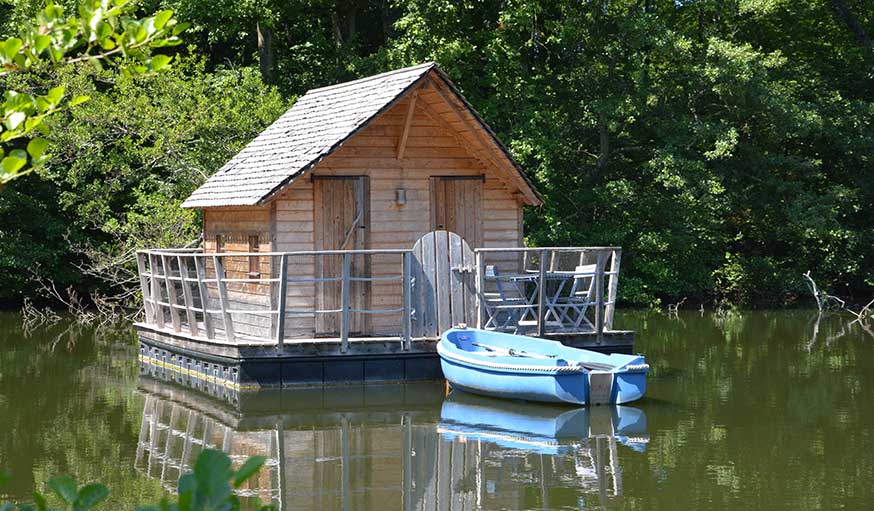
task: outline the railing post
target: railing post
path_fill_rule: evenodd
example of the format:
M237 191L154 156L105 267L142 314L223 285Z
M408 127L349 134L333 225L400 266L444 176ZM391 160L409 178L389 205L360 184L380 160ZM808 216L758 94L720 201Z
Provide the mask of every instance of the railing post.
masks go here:
M476 327L481 330L484 326L485 304L484 296L485 290L484 260L483 253L475 249L476 279Z
M600 343L602 341L604 326L604 284L605 252L600 250L597 252L595 282L595 324L596 342Z
M538 317L537 324L537 333L538 337L542 337L546 334L545 321L547 309L545 302L546 300L546 280L547 256L550 251L546 250L541 250L540 253L539 263L538 288L538 294L537 313Z
M158 279L157 266L157 256L149 253L149 263L151 278L151 292L155 314L155 318L158 328L164 328L165 324L163 311L161 303L160 281Z
M143 300L144 314L146 323L155 323L154 305L150 301L149 285L148 286L145 274L145 254L137 252L136 257L142 296Z
M224 281L225 273L220 255L213 255L221 311L223 319L223 324L227 341L231 342L235 342L235 334L231 315L228 311L229 302L226 284Z
M403 253L403 268L402 272L403 298L403 310L402 314L403 328L403 349L408 352L411 348L412 316L411 278L412 256L412 252L408 251Z
M288 272L288 257L285 253L280 255L279 278L279 291L277 311L277 325L276 334L277 348L282 349L284 345L285 325L285 313L287 294Z
M198 284L198 290L200 298L205 330L208 339L214 339L214 328L212 324L212 319L208 311L209 303L208 289L206 286L206 278L204 264L204 259L196 255L193 256Z
M167 256L162 254L161 257L165 283L167 290L170 316L174 331L179 333L181 330L181 323L178 311L175 306L178 305L176 290L170 274L170 265Z
M606 309L605 314L605 327L608 331L613 329L613 319L615 311L617 296L621 255L621 249L617 249L612 251L610 271L610 275L608 283L608 292Z
M343 253L343 265L341 287L341 298L342 302L341 309L341 353L345 353L348 349L348 344L350 312L350 279L351 261L350 254L348 251Z
M194 336L199 335L199 329L196 317L193 308L193 298L188 280L188 267L187 260L183 263L183 255L178 255L176 256L183 293L183 297L186 310L186 316L189 326L189 332Z

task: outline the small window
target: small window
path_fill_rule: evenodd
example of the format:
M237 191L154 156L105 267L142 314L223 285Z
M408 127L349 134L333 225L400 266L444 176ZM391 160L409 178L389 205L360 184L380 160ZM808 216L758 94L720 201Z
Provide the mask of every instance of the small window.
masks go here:
M224 252L224 242L223 235L221 234L216 234L215 237L215 252L218 253Z
M260 277L260 257L256 255L249 255L249 273L250 277ZM259 252L259 235L250 235L248 239L248 251L251 253L255 253Z

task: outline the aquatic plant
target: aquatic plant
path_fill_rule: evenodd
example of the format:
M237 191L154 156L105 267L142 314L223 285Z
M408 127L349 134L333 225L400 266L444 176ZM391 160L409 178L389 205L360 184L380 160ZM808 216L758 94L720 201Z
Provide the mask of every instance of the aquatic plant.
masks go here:
M235 470L228 455L220 451L207 449L203 451L196 460L193 472L185 474L179 479L177 491L179 496L175 502L166 497L156 504L139 507L137 511L239 511L241 502L233 490L239 488L259 471L266 459L262 456L250 457L240 468ZM110 494L108 487L98 483L92 483L79 487L73 478L65 475L51 478L46 484L53 496L63 504L61 508L48 507L50 496L35 492L32 503L18 503L8 502L0 503L0 511L87 511L97 508ZM263 506L257 501L254 507L260 511L269 511L275 508L270 505ZM4 484L9 475L0 473L0 485Z

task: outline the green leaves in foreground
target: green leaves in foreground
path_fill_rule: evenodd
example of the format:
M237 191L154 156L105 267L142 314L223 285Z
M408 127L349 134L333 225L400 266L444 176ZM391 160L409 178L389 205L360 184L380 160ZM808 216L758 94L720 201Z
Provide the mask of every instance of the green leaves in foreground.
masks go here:
M165 502L158 508L145 508L140 511L235 511L240 509L239 499L232 493L232 488L238 488L255 474L263 465L266 459L260 456L250 458L235 472L227 455L221 451L206 450L197 459L194 472L183 476L178 483L179 504L172 505ZM263 506L262 510L273 509L269 506Z
M194 471L181 477L178 484L178 502L174 503L165 497L158 505L142 507L138 511L240 511L240 500L232 491L240 487L260 470L266 460L263 456L250 457L237 471L233 469L230 458L223 452L214 450L204 450L196 461ZM95 508L109 496L109 490L103 485L94 483L78 488L76 482L70 476L59 476L48 480L47 487L63 504L63 510L78 511L86 511ZM35 492L33 504L0 503L0 511L59 511L54 508L48 508L46 497ZM261 506L257 501L255 507L261 511L273 510L273 506ZM0 473L0 483L4 483L8 476Z
M37 15L35 20L20 27L20 37L12 37L0 42L0 77L13 73L25 72L47 66L57 67L78 62L88 62L99 68L105 62L120 57L125 58L120 70L125 74L143 74L159 71L168 67L172 57L164 54L153 54L152 50L180 44L179 34L187 27L174 19L172 10L162 10L152 16L139 19L135 17L137 5L129 0L80 0L77 15L67 16L62 7L51 2ZM44 118L60 110L74 107L88 100L87 96L77 96L65 101L63 87L54 87L44 95L34 95L5 89L0 114L0 189L6 183L27 173L29 169L45 160L46 139L34 138L23 147L9 148L11 141L32 136L36 130L43 136L48 135L48 129L43 122Z
M58 476L49 480L47 484L49 489L64 505L63 509L68 509L74 511L88 511L104 501L109 495L109 491L104 485L94 483L78 488L75 481L70 476ZM34 493L34 504L14 504L9 502L0 504L0 511L55 511L55 508L49 508L46 497L39 493Z

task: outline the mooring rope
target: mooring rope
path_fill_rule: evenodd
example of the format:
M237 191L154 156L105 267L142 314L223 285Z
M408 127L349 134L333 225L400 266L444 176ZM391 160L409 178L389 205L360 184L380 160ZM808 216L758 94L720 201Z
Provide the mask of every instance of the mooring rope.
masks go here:
M442 344L438 342L437 350L440 355L453 360L477 366L491 369L523 371L542 372L573 373L577 373L584 372L585 368L579 362L565 366L542 366L513 364L489 362L476 358L468 357L451 352L444 348ZM651 367L645 363L633 364L619 368L614 372L635 371L640 371L647 370Z
M622 367L621 370L626 371L634 371L649 370L650 366L648 364L644 363L639 363L641 364L632 364Z

